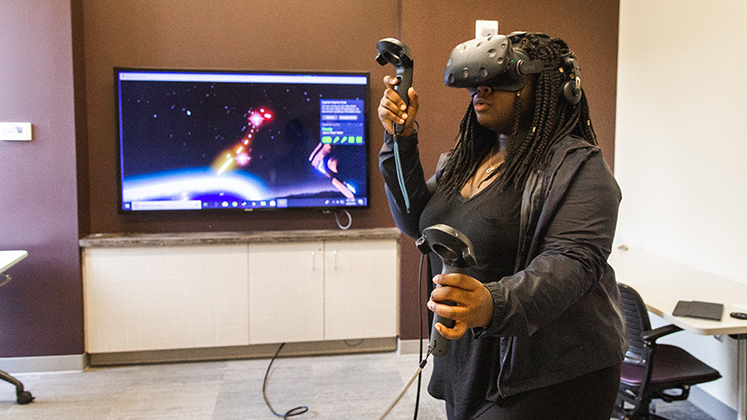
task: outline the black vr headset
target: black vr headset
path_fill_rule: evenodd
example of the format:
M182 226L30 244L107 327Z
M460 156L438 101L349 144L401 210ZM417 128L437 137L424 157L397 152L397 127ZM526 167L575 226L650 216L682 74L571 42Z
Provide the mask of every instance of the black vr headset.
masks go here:
M569 79L561 86L561 93L571 104L577 104L582 97L580 71L576 57L571 52L557 62L544 62L540 60L531 60L523 50L513 47L512 41L516 42L526 34L522 32L515 32L506 36L502 35L490 35L468 41L459 45L452 50L445 69L444 82L446 86L458 88L467 88L473 96L478 86L489 86L496 90L513 92L518 91L525 87L529 80L529 75L559 68Z

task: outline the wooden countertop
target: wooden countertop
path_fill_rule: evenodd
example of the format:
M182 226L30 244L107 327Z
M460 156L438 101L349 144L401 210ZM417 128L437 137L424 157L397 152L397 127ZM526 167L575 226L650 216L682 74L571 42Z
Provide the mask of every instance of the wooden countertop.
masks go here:
M202 232L180 233L119 233L91 234L79 240L79 247L84 248L112 248L162 246L176 246L251 243L268 243L301 242L328 240L349 241L360 240L377 240L388 239L399 240L401 235L398 228L376 228L374 229L324 230L259 231L247 232Z

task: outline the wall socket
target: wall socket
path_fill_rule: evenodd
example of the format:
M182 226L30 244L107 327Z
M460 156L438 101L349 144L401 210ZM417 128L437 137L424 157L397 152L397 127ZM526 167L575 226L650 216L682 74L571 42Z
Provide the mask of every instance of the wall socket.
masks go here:
M32 140L32 124L25 122L0 122L0 141L28 141Z

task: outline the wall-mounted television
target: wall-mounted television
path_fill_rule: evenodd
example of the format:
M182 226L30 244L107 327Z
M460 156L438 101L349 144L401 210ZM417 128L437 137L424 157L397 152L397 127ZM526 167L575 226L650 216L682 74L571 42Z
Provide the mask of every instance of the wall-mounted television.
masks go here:
M253 72L114 68L119 144L119 187L121 212L191 210L245 210L299 208L333 209L337 208L368 207L368 108L369 74L353 72Z

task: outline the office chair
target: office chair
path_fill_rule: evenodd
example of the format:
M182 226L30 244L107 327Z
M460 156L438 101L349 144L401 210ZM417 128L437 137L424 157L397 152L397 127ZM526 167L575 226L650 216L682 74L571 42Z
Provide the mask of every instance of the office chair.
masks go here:
M15 378L4 371L0 370L0 380L10 383L16 387L16 402L19 404L27 404L33 401L34 399L30 392L25 390L23 384ZM0 268L0 278L4 278L4 282L0 283L0 288L6 284L10 281L11 277L7 274L2 273L2 268Z
M12 376L5 372L0 370L0 380L8 382L16 387L16 400L17 404L27 404L33 401L34 399L30 392L25 390L23 384Z
M682 329L672 324L652 330L647 309L640 295L632 288L624 284L618 283L624 309L629 347L622 366L620 387L615 408L615 417L626 420L643 420L666 419L651 413L649 407L654 398L668 402L686 400L692 385L713 381L721 377L720 373L679 347L663 344L657 344L655 340Z

